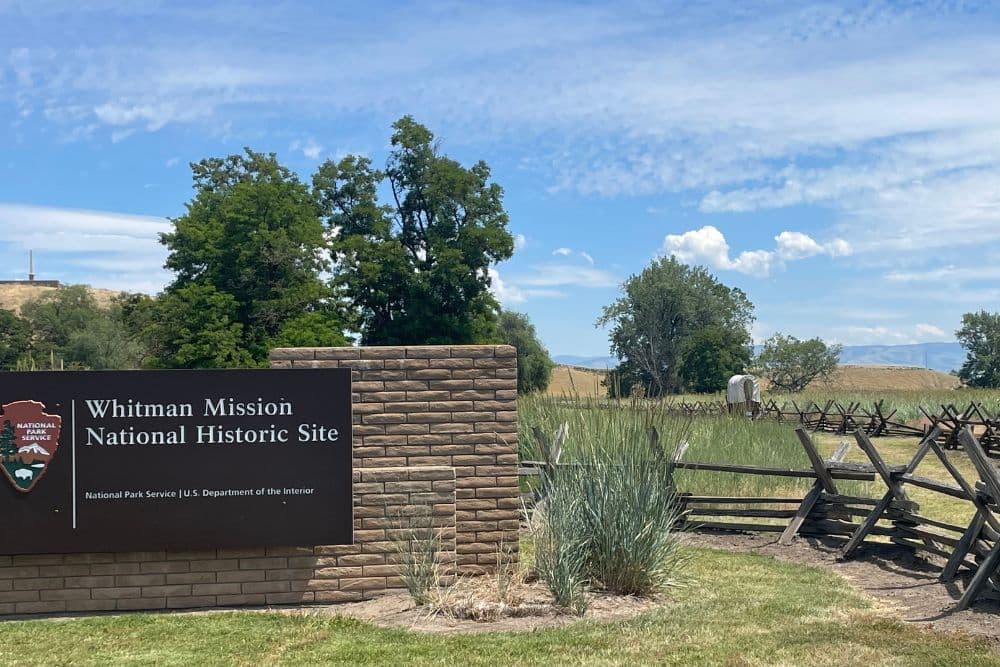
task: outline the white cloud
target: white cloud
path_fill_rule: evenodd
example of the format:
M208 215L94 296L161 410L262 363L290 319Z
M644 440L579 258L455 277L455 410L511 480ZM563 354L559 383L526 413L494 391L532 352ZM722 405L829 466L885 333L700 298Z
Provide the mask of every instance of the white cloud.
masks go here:
M547 263L535 266L530 274L517 277L518 284L542 287L573 286L588 288L606 288L618 286L621 281L608 271L589 266L568 264Z
M523 234L519 233L514 235L514 246L516 250L520 250L526 247L528 242L526 236Z
M592 266L595 265L595 261L593 257L588 253L584 251L579 251L579 255Z
M572 249L564 247L559 247L552 252L552 256L568 256L573 253Z
M290 150L295 151L299 151L307 158L311 160L318 160L322 153L324 147L316 142L312 137L305 140L296 140L291 143Z
M661 253L673 256L684 263L705 264L715 269L728 270L765 278L774 270L783 266L785 262L801 260L823 254L835 257L851 254L850 244L841 239L835 239L823 245L804 233L784 231L775 237L775 250L756 250L744 251L735 257L730 257L730 247L722 232L713 226L705 226L697 230L688 231L678 235L666 235Z
M524 288L508 283L502 279L499 272L496 268L490 267L487 271L491 281L491 291L500 303L505 307L515 304L523 303L532 298L554 298L566 296L558 290Z
M69 275L75 280L111 288L150 291L158 291L170 277L162 268L167 252L158 241L158 234L170 230L170 223L164 218L110 212L59 208L6 203L0 203L0 245L7 266L22 266L19 257L33 249L39 261L39 276L66 280Z
M165 165L167 168L171 168L175 166L179 163L179 158L177 157L173 157L166 160Z

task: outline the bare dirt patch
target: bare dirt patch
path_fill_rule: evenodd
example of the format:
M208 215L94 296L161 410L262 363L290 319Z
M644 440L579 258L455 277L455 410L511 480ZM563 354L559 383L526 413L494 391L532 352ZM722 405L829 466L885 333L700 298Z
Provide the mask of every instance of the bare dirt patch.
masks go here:
M900 620L932 629L985 636L1000 645L1000 606L994 601L979 601L970 610L955 612L954 607L964 590L967 580L957 579L946 584L937 580L944 561L918 556L906 548L890 544L866 543L859 548L857 556L847 561L838 561L837 557L844 540L837 538L797 538L793 544L786 546L778 545L776 535L756 535L737 533L704 532L685 535L685 541L691 545L767 555L780 560L827 568L842 576L852 585L892 610Z
M22 285L0 285L0 308L13 311L18 313L25 302L55 291L58 288L39 285L24 284ZM100 306L105 308L111 305L112 299L120 293L113 290L87 287L91 294Z

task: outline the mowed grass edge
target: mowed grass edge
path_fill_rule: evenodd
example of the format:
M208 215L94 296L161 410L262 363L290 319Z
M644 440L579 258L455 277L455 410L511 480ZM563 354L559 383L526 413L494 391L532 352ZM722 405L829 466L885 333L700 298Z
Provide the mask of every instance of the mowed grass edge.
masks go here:
M817 568L780 562L769 557L692 548L684 587L674 592L666 608L627 621L611 623L583 621L564 627L529 632L435 635L380 628L355 620L328 616L251 612L217 612L205 614L142 614L69 619L8 621L0 625L0 663L12 665L432 665L557 664L618 665L641 664L688 665L1000 665L1000 657L984 639L938 633L892 620L834 574Z

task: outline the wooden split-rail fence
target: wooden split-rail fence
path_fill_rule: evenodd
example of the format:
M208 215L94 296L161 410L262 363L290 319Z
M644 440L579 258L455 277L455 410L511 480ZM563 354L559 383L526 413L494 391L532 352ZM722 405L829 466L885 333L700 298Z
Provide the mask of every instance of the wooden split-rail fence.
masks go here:
M678 490L683 528L697 530L724 530L780 533L778 543L787 545L797 536L839 536L846 539L839 553L842 559L852 558L863 543L876 535L897 545L945 559L939 578L947 583L966 571L971 577L955 610L966 609L984 593L995 597L1000 591L1000 473L971 429L960 430L956 437L975 471L975 478L967 478L953 463L943 445L946 435L938 425L922 438L911 460L905 465L887 465L865 431L859 427L852 435L869 463L845 462L851 443L846 440L828 459L821 456L804 427L795 430L810 463L810 468L779 468L730 463L712 463L687 460L687 443L681 443L669 461L673 469L813 479L813 487L802 497L735 497L695 495ZM907 494L907 487L916 487L969 503L974 511L972 520L962 525L927 517ZM521 475L540 476L546 468L557 467L566 432L564 427L550 440L536 428L534 432L546 460L521 463ZM846 495L837 487L841 480L879 481L886 489L879 498ZM949 474L950 481L939 481L916 474L917 467L929 456L935 457ZM652 445L658 445L655 429L650 436Z
M798 424L811 431L847 435L860 429L870 437L906 437L923 438L936 427L940 430L944 449L956 449L960 447L960 433L969 428L987 453L1000 448L1000 407L995 412L990 410L980 402L970 402L963 410L952 404L941 404L938 409L917 406L925 418L919 425L905 422L897 416L898 410L887 406L882 399L868 406L858 402L843 403L832 399L821 405L813 401L800 406L795 400L779 403L773 399L761 404L758 418ZM727 414L728 408L724 401L667 401L662 408L668 413L688 417Z

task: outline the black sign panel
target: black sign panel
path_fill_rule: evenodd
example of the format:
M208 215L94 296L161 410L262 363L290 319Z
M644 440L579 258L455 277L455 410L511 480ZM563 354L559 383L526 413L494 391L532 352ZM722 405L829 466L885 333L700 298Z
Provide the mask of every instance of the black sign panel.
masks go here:
M348 369L265 369L249 370L0 373L0 554L57 553L351 543L353 538L351 377Z

